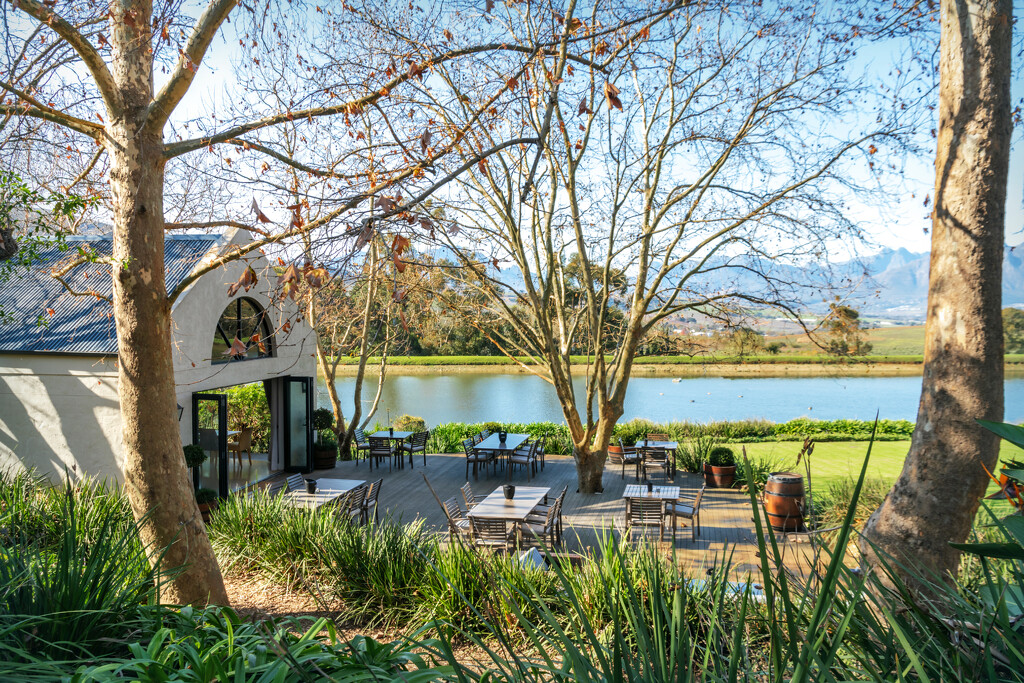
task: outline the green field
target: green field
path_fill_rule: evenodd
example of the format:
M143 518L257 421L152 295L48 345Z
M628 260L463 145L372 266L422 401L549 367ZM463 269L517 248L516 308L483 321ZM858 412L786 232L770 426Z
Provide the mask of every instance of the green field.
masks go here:
M814 486L823 486L839 479L858 476L866 454L868 443L860 441L846 442L816 442L811 460L811 478ZM873 446L867 476L893 482L899 475L911 441L876 442ZM791 467L801 446L800 442L761 442L742 444L750 457L765 455L782 458L787 467ZM1024 458L1024 451L1003 440L1000 452L1000 460ZM740 443L734 446L739 456ZM802 462L798 471L804 473Z

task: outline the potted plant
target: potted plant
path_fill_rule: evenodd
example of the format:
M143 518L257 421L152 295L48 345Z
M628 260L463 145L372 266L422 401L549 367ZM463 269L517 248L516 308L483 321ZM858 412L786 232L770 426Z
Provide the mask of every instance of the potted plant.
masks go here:
M197 444L186 444L183 448L186 464L192 473L193 483L196 488L199 484L199 477L198 468L202 466L208 458L206 451Z
M705 481L710 486L716 488L730 488L734 484L736 472L736 460L733 450L724 446L717 446L709 452L708 459L704 466Z
M317 441L314 447L314 469L332 469L337 465L338 445L337 439L332 429L335 421L333 412L325 408L321 408L314 411L313 418L313 426L317 433Z
M218 493L212 489L204 488L198 488L195 493L196 500L203 518L204 523L209 523L211 511L217 508L219 499Z

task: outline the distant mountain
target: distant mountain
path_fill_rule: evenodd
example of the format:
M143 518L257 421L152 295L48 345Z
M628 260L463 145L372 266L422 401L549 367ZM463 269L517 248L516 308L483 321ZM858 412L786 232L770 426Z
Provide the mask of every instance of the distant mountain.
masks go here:
M905 316L924 316L927 298L929 267L929 252L914 253L901 248L896 250L887 249L863 261L870 278L861 288L861 294L855 296L863 313ZM1003 266L1003 307L1024 304L1024 247L1016 248L1007 245L1004 249Z

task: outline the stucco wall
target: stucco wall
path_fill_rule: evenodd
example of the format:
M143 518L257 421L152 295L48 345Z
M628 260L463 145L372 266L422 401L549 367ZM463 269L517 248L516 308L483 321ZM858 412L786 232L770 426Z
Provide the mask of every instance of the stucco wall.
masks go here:
M282 376L316 376L315 343L310 326L297 318L298 310L291 301L274 304L269 295L277 281L265 258L257 255L248 261L260 277L256 287L228 298L227 285L236 281L246 265L236 262L202 277L180 296L171 310L174 326L172 332L177 401L185 408L181 421L182 443L191 443L191 394ZM116 359L54 354L0 354L0 469L35 467L42 473L58 479L66 467L76 467L77 473L120 478L122 455L121 424L117 393ZM230 301L241 296L251 297L271 313L276 332L274 357L217 364L212 363L211 354L216 324ZM225 242L243 244L249 241L248 234L238 231L229 234ZM285 321L290 322L290 332L279 331Z
M55 479L62 477L66 466L75 475L89 474L119 478L121 457L121 424L117 393L116 359L109 358L57 355L20 355L2 354L0 358L0 469L24 469L33 467Z

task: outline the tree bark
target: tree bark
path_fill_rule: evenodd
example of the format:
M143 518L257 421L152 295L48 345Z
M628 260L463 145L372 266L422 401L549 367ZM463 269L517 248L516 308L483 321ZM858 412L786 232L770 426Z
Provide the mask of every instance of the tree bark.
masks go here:
M120 98L117 109L109 108L106 145L110 160L113 221L113 306L118 342L119 397L123 426L124 475L127 493L140 528L141 540L154 563L163 555L160 568L163 574L183 568L164 588L161 601L182 604L228 603L223 581L196 502L183 455L175 402L170 307L165 284L163 199L164 165L162 127L147 124L147 110L153 98L153 83L149 4L141 2L114 10L115 14L131 12L142 20L125 21L123 16L112 16L112 73Z
M901 475L881 506L867 522L860 545L868 565L876 563L875 548L900 560L911 560L943 576L957 574L959 555L948 543L966 540L989 479L983 467L993 469L998 457L998 438L975 423L976 418L1000 421L1003 415L1003 355L1001 293L1006 188L1011 128L1010 85L1012 3L1008 0L943 0L941 7L940 110L922 393L915 431Z

